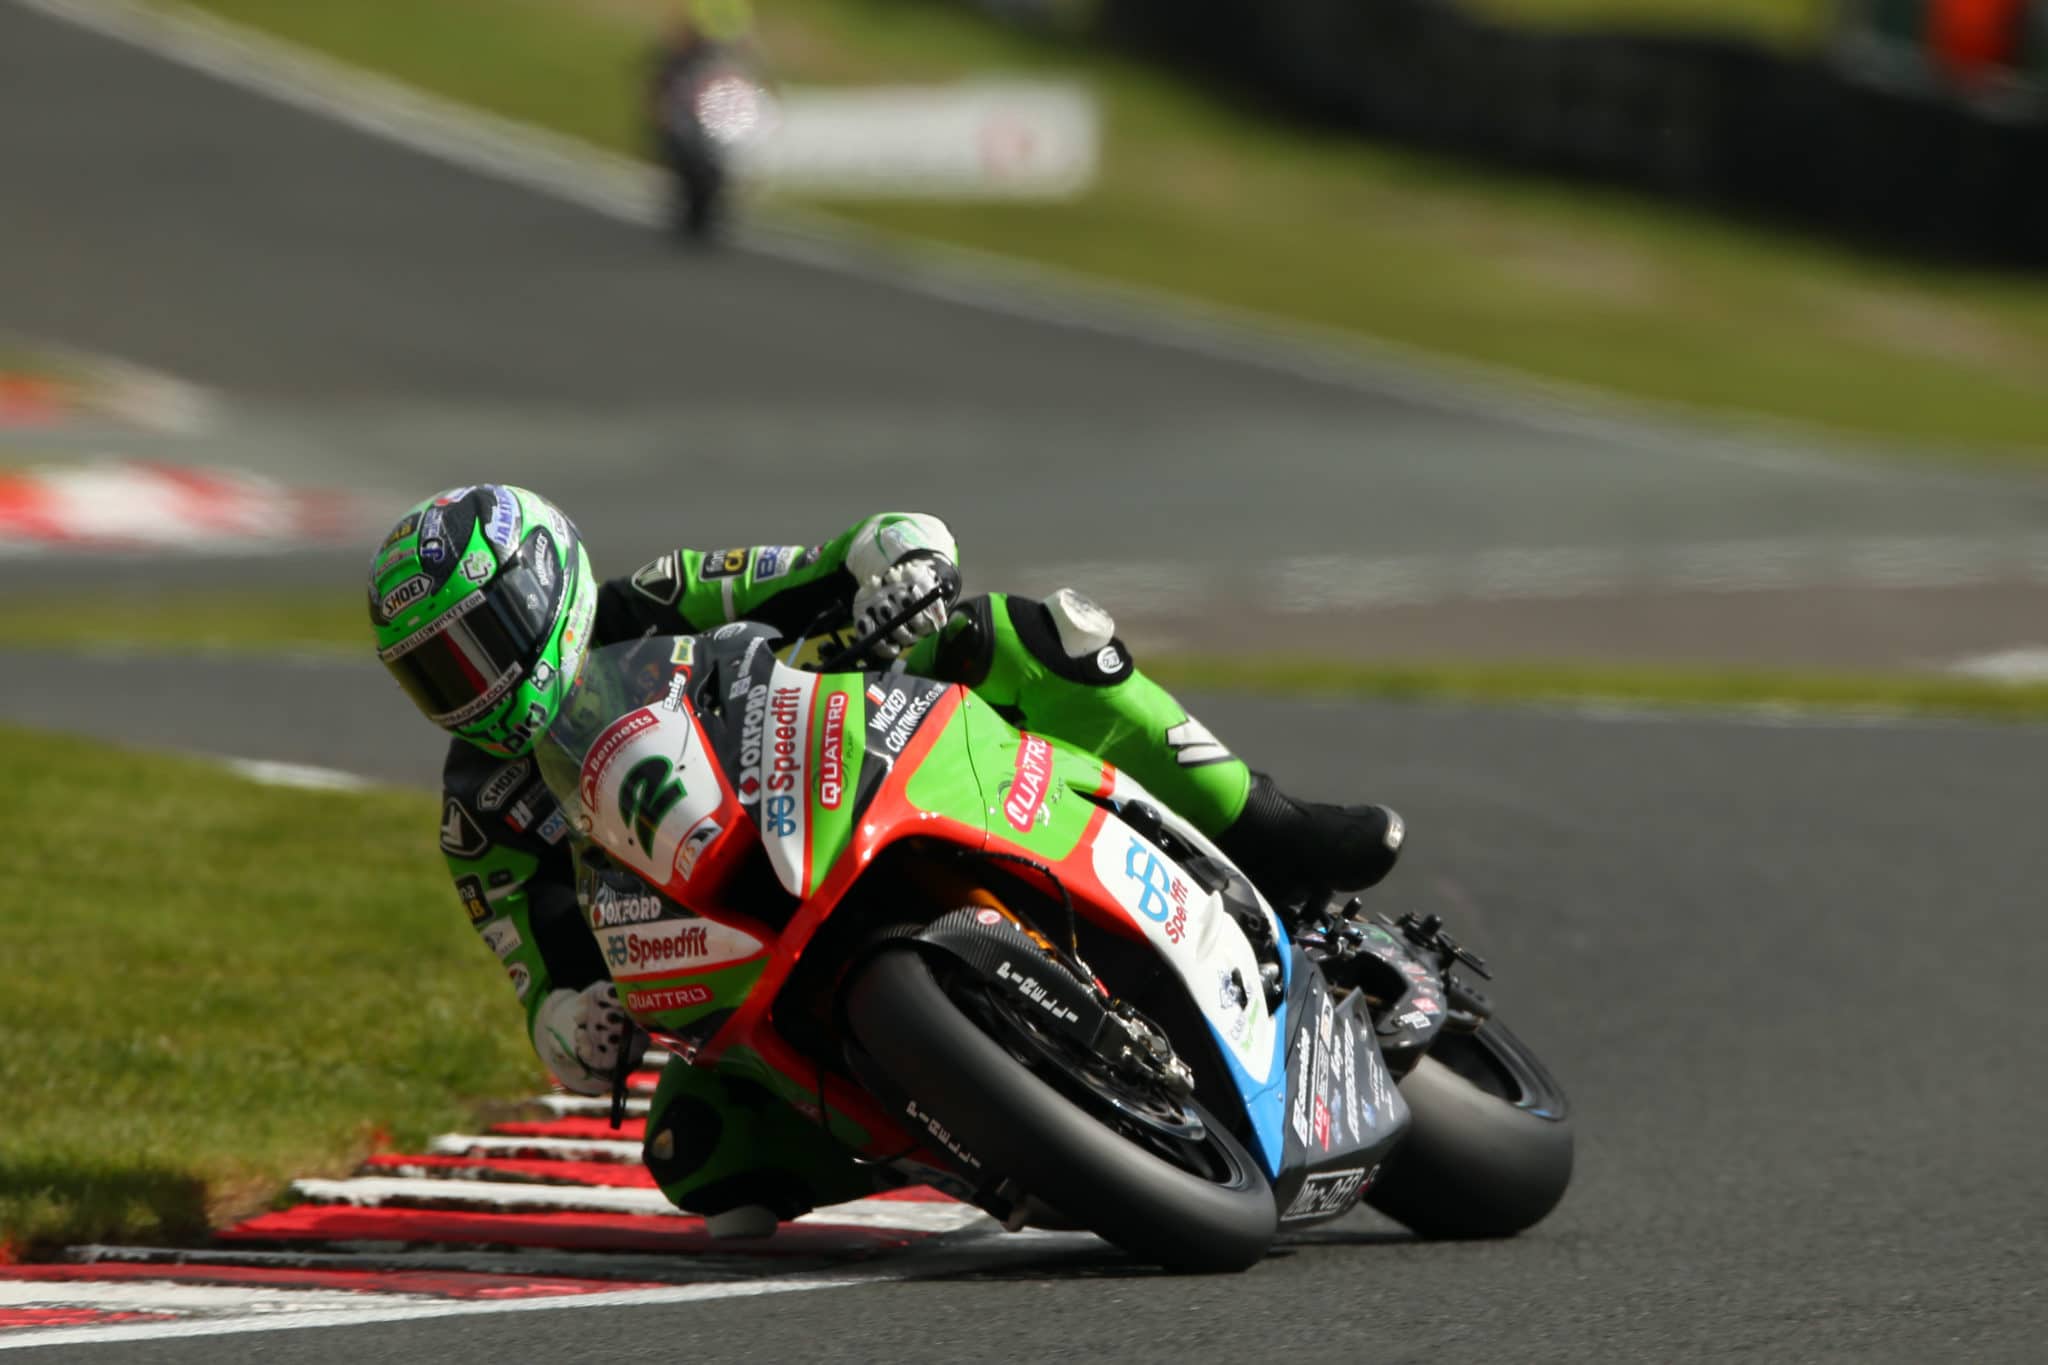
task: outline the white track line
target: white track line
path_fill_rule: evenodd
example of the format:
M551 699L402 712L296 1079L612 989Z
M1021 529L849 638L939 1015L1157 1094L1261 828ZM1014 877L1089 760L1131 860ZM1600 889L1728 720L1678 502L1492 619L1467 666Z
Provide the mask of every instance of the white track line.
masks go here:
M228 758L222 761L227 768L246 779L260 784L306 790L354 792L370 789L376 784L369 779L340 770L309 765L247 758Z
M371 1176L342 1179L305 1179L293 1182L290 1193L312 1204L386 1208L441 1208L460 1206L510 1213L524 1211L615 1213L672 1218L688 1218L657 1190L607 1187L579 1187L511 1182L483 1182L429 1178ZM947 1232L990 1222L987 1215L972 1206L956 1202L870 1199L830 1206L794 1220L807 1225L875 1228L927 1233Z
M482 1182L438 1179L376 1176L341 1179L300 1179L290 1185L290 1195L315 1205L343 1205L368 1208L444 1208L454 1206L481 1208L496 1212L567 1211L635 1214L662 1217L685 1216L656 1190L601 1187L586 1188L512 1182Z
M63 1281L11 1280L0 1276L0 1308L38 1307L60 1303L89 1303L91 1307L107 1311L193 1313L218 1313L224 1310L250 1310L253 1290L248 1286L195 1283L169 1279L150 1281ZM257 1291L264 1312L346 1311L395 1301L425 1303L444 1301L436 1296L396 1292L266 1286Z
M2048 646L2030 646L1963 658L1952 663L1946 671L1958 675L2014 684L2048 682Z
M2032 531L2004 535L1846 538L1830 540L1738 540L1632 547L1594 546L1504 547L1462 555L1364 556L1327 555L1278 559L1251 572L1210 561L1059 562L1027 571L1019 579L1021 589L1042 591L1068 584L1099 584L1130 615L1208 609L1219 599L1248 598L1285 613L1383 609L1455 602L1562 601L1595 596L1652 592L1743 593L1829 588L1952 588L1991 583L2048 586L2048 537Z
M750 233L739 243L744 249L976 308L1207 356L1335 386L1572 436L1585 436L1777 472L1865 481L1984 486L1970 475L1865 462L1826 451L1844 442L1825 431L1644 403L1416 351L1334 330L1287 323L987 254L929 243L900 244L841 225L788 215L777 230ZM650 228L661 220L663 192L659 170L581 142L455 103L204 13L172 5L154 8L126 0L13 0L24 6L416 151Z
M608 1118L612 1109L611 1099L551 1094L535 1097L534 1101L557 1117L591 1117ZM651 1099L630 1096L624 1101L623 1114L629 1117L645 1117L650 1111Z
M319 1310L280 1316L12 1330L0 1335L0 1351L39 1346L103 1342L159 1340L510 1313L679 1304L807 1292L900 1281L993 1268L1014 1262L1020 1253L1038 1257L1068 1241L1078 1250L1093 1240L1062 1234L1026 1233L978 1242L974 1247L933 1251L837 1274L723 1282L515 1301L404 1303L353 1310ZM89 1293L62 1299L52 1292L39 1302L93 1306ZM89 1291L93 1285L42 1285L47 1290Z
M642 1156L642 1143L631 1141L490 1135L444 1134L432 1138L427 1151L433 1155L493 1158L638 1164Z

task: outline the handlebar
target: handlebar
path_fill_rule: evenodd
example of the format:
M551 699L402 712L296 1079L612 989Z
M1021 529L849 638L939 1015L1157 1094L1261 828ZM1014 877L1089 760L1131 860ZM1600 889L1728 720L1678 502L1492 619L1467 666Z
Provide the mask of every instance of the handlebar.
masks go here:
M880 623L845 647L820 658L817 671L852 671L865 661L865 656L878 644L896 630L906 625L933 605L943 602L956 587L954 582L941 581L937 586L913 601L894 616Z

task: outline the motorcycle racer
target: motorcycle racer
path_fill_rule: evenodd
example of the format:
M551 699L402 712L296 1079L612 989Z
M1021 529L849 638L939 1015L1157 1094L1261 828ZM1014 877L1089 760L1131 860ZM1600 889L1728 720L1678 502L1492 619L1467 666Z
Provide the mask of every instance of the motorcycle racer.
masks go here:
M1068 588L1043 601L996 593L961 601L956 542L939 518L907 512L870 516L826 543L669 551L628 576L597 582L575 526L548 500L516 486L480 485L447 490L410 508L376 550L369 576L369 610L381 660L422 713L455 736L445 762L440 841L468 919L504 965L539 1055L566 1090L595 1095L609 1090L628 1022L591 928L595 916L620 924L660 913L652 891L578 870L567 825L531 756L535 740L554 720L589 648L645 636L697 634L742 621L767 626L788 641L813 630L869 632L937 593L937 598L876 647L918 676L967 685L1013 723L1094 753L1124 770L1216 842L1279 906L1307 892L1370 887L1394 866L1405 830L1387 808L1298 802L1253 772L1136 665L1107 612ZM872 1192L876 1173L856 1164L823 1132L747 1078L678 1065L665 1067L646 1124L646 1162L672 1203L707 1217L714 1234L763 1235L780 1219Z

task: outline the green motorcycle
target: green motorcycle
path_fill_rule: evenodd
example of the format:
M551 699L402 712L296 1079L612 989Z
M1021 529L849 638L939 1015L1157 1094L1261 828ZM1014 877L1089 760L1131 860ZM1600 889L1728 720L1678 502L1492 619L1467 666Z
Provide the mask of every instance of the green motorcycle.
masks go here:
M773 632L741 622L706 636L647 639L594 650L539 752L542 772L572 823L580 860L658 891L661 914L617 923L600 896L585 907L628 1011L677 1061L748 1074L855 1151L932 1182L1007 1222L1085 1227L1142 1259L1181 1270L1233 1270L1256 1263L1281 1229L1339 1217L1365 1199L1427 1235L1509 1235L1538 1221L1561 1199L1571 1171L1571 1133L1563 1093L1454 968L1480 965L1432 920L1370 923L1334 904L1287 925L1212 843L1104 760L1012 726L968 689L893 672L805 672L777 660Z

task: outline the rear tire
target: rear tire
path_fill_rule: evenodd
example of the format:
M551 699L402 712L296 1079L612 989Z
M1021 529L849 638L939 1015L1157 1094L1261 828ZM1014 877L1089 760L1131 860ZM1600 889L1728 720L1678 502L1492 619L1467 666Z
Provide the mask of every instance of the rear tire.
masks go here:
M1242 1145L1205 1115L1204 1154L1224 1176L1213 1181L1169 1162L1124 1136L1047 1083L972 1020L942 987L920 949L904 944L885 947L856 971L845 995L848 1024L859 1046L896 1087L945 1127L983 1164L983 1173L1011 1177L1025 1190L1128 1252L1174 1270L1236 1272L1261 1260L1276 1232L1277 1218L1270 1185Z
M1398 1086L1411 1111L1411 1127L1367 1197L1367 1204L1424 1236L1436 1238L1490 1238L1511 1236L1539 1222L1559 1203L1569 1183L1573 1165L1573 1137L1566 1097L1534 1054L1503 1026L1490 1019L1473 1035L1445 1034Z

